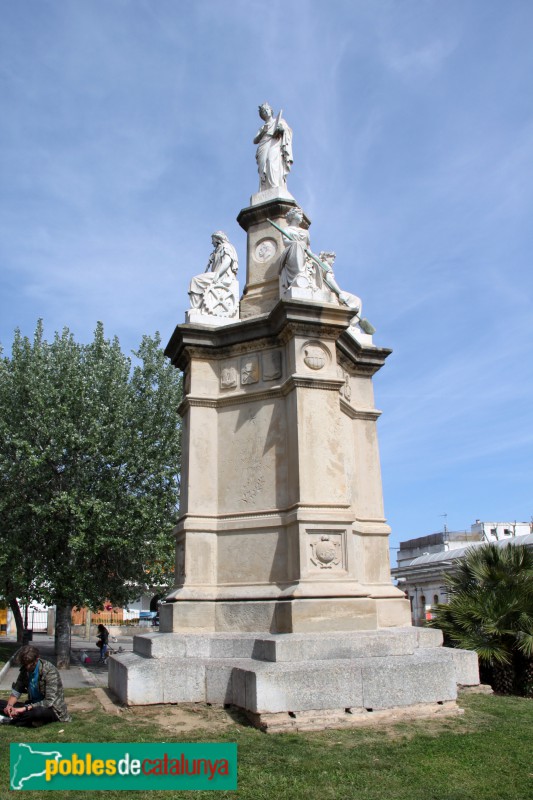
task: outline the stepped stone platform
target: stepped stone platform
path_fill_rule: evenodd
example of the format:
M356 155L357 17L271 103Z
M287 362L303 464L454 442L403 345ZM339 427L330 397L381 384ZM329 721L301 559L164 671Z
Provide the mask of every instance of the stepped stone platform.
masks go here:
M155 633L134 637L134 652L113 656L109 665L109 686L123 703L131 705L190 702L231 705L245 712L254 725L265 730L309 729L358 725L365 719L398 714L411 716L457 712L457 685L479 685L477 657L474 652L442 647L442 633L438 630L406 627L361 632L272 634L230 633L193 634Z

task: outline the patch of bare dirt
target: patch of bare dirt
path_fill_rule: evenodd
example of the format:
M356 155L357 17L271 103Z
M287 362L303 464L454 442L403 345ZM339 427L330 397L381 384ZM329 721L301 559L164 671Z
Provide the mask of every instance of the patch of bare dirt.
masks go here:
M75 695L71 695L67 697L67 702L69 713L76 712L93 712L95 707L94 695L91 693L82 693Z
M156 724L163 730L184 732L201 729L220 730L236 723L234 712L219 706L208 706L196 704L134 706L122 709L124 714L130 716L137 722L146 722L151 725Z

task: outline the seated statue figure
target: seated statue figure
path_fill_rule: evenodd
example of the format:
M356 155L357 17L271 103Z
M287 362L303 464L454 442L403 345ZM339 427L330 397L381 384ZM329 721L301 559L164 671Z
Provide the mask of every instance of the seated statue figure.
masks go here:
M353 309L355 314L359 309L362 302L356 296L341 290L336 281L333 271L333 265L336 253L328 251L322 251L318 257L310 249L309 231L302 227L303 211L297 207L290 209L286 216L288 225L283 228L274 225L281 231L285 248L280 257L280 286L282 294L292 288L307 289L314 295L327 302L339 302Z
M325 270L323 277L324 282L333 294L337 296L340 303L353 310L354 316L352 317L348 331L357 339L361 341L370 342L375 329L367 319L362 317L362 302L360 298L354 294L342 291L338 285L333 272L333 266L336 256L335 252L331 251L320 251L319 258L321 265Z
M308 230L302 227L303 213L299 206L290 209L286 215L287 224L284 228L280 229L285 247L280 258L280 279L282 292L286 291L292 287L307 288L313 283L313 271L309 264L309 252L310 239Z
M211 236L214 249L210 256L205 272L192 279L188 291L192 310L200 314L218 317L234 318L238 317L239 301L239 286L236 276L238 268L238 259L236 251L224 232L218 231Z
M321 251L319 255L320 266L322 270L322 279L332 294L336 296L340 303L354 310L355 315L360 313L362 305L361 299L355 295L341 290L337 282L332 268L336 258L336 253L332 251Z

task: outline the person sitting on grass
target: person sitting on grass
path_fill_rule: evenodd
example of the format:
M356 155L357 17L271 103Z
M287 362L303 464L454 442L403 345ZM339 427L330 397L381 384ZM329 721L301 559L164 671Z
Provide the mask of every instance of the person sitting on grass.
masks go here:
M18 655L18 662L21 666L18 678L12 686L11 696L6 700L0 700L0 723L11 723L17 726L33 727L58 721L66 722L71 720L66 706L63 687L59 672L53 664L40 658L39 651L34 645L26 645L21 648ZM19 702L20 696L24 693L28 693L28 703Z

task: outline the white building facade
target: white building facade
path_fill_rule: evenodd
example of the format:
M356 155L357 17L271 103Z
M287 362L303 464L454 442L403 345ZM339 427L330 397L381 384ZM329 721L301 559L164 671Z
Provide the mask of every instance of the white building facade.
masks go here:
M445 531L401 542L397 558L397 567L391 570L392 576L396 579L398 587L405 591L406 597L410 600L412 625L422 626L432 618L432 610L437 604L447 602L448 597L444 578L446 574L452 571L457 560L462 558L470 547L477 547L488 542L496 542L501 546L514 542L533 547L533 524L529 522L498 522L477 520L471 526L470 531Z

